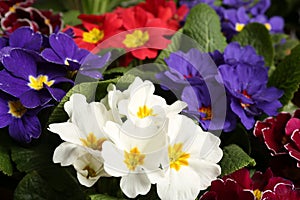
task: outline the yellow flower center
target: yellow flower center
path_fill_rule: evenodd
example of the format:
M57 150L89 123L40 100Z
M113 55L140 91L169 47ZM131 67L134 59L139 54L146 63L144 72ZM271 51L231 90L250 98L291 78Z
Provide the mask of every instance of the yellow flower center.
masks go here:
M8 113L9 113L13 116L17 118L20 118L26 113L27 109L23 106L19 100L17 101L9 101L8 103L9 109Z
M239 32L242 31L245 26L245 24L237 23L236 22L235 29L238 33Z
M96 28L94 28L88 32L84 32L83 35L83 41L87 42L88 43L96 44L97 43L104 38L104 31L100 30Z
M177 171L179 171L182 166L188 166L188 159L190 158L190 154L187 153L182 151L183 145L182 143L177 143L179 144L174 144L173 147L171 146L168 147L168 152L170 163L170 168L172 168L176 170Z
M266 23L264 24L266 28L270 31L272 28L272 27L270 23Z
M207 116L200 118L203 120L211 120L212 119L212 115L211 106L207 106L209 107L201 107L199 110L199 112L203 113Z
M138 112L137 111L137 116L142 119L143 118L150 116L155 116L155 114L153 114L153 109L149 108L145 105L144 106L140 106Z
M140 30L136 30L131 34L127 34L125 40L124 39L123 44L128 48L134 48L142 46L149 40L149 35L147 31L143 32Z
M43 89L44 85L45 84L50 87L54 84L55 81L54 80L48 81L48 76L44 75L40 75L36 78L30 75L29 77L29 81L28 86L33 89L35 90L39 90Z
M96 177L97 175L96 171L88 166L87 166L82 170L87 170L88 172L86 179L87 178L92 177Z
M94 150L98 150L101 151L102 149L102 145L106 140L106 138L102 138L98 139L97 138L94 134L95 133L89 133L86 139L82 138L80 138L81 143L82 141L83 146L90 148Z
M46 25L50 25L50 20L49 19L45 19L44 22Z
M136 147L135 147L131 149L129 153L126 151L124 151L124 162L129 170L133 171L135 170L137 166L145 164L144 163L144 161L145 155L140 153L139 149Z
M261 200L262 194L262 192L258 189L254 190L253 192L256 199L257 200Z

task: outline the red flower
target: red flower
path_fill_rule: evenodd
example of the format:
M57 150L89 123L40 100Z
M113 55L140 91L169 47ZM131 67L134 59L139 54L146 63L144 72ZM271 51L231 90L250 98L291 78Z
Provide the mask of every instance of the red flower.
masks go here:
M178 30L180 26L180 22L183 21L184 17L185 17L189 10L187 6L186 5L182 5L181 7L177 9L176 4L173 0L172 1L160 0L147 0L145 1L147 2L138 4L138 6L139 6L145 10L153 14L153 16L160 19L167 24L168 28L172 29L173 30Z
M55 31L59 31L61 29L62 25L61 14L53 14L53 12L49 10L50 11L39 11L39 10L32 7L25 8L19 7L14 7L14 9L10 9L1 20L1 28L6 32L10 33L22 26L30 26L33 30L38 31L44 34L48 35Z
M285 154L287 153L284 147L285 144L290 140L288 136L286 135L285 131L285 127L287 122L291 117L292 116L288 113L280 113L275 117L270 117L266 119L262 122L258 121L255 126L254 130L254 134L255 136L260 138L264 141L266 145L272 152L271 154L274 155Z
M294 117L290 119L287 123L286 128L286 133L287 135L291 135L291 142L287 144L284 146L289 153L289 155L297 160L297 167L299 167L300 169L300 119L295 117L298 117L300 113L300 110L298 110L294 113Z
M169 31L164 23L159 19L155 18L152 14L147 12L139 7L133 7L126 9L121 9L117 10L118 14L122 16L124 23L124 28L128 31L118 37L115 41L115 45L128 51L130 51L133 57L143 60L147 57L151 59L156 57L159 50L166 48L170 41L163 36L173 34L173 31Z
M210 191L206 192L199 200L221 200L244 199L242 200L252 199L250 200L256 199L258 200L263 199L267 200L266 196L275 195L280 195L279 192L278 187L282 187L279 185L285 185L291 188L294 187L291 181L284 179L280 177L274 177L272 171L268 168L265 173L257 172L250 179L250 173L248 169L243 168L229 175L217 180L213 181L211 186ZM284 192L285 198L286 196L287 200L291 192L293 196L295 191L289 190L289 194ZM297 194L298 198L300 196Z
M122 31L122 19L120 19L116 13L108 13L104 15L80 15L79 17L82 21L82 25L80 26L75 27L67 26L66 30L67 29L69 28L73 29L75 35L74 36L74 40L79 47L82 48L86 49L90 51L94 49L103 41L108 38Z
M273 190L269 190L264 193L262 197L262 200L299 200L300 196L300 190L293 187L295 186L291 184L279 183L275 185Z
M17 7L21 7L25 8L31 6L34 2L34 0L24 0L26 1L22 0L1 0L0 3L0 16L4 17L5 14L9 11L13 12Z

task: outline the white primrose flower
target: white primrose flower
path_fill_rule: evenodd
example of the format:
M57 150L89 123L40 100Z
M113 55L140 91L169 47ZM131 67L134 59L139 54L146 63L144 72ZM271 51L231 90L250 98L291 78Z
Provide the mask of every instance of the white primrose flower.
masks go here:
M159 178L156 177L164 176L160 167L163 163L165 166L168 162L167 149L166 147L167 143L167 138L166 131L164 127L155 134L151 134L148 136L139 137L140 133L136 133L136 138L133 133L128 134L118 124L111 122L106 123L105 130L110 137L111 141L105 141L103 145L102 155L104 159L104 169L110 176L121 177L120 186L124 194L131 198L135 198L138 194L144 195L148 193L151 187L151 179L155 180Z
M57 147L54 152L53 159L54 163L61 163L61 166L66 166L73 165L77 172L77 178L80 183L81 184L87 187L90 187L96 183L98 179L102 176L109 176L105 172L103 168L103 159L101 156L97 156L93 155L86 151L86 149L78 145L67 142L64 142Z
M148 81L144 81L141 85L131 88L131 90L127 91L129 94L129 98L120 100L118 104L118 107L120 114L124 115L128 118L124 123L124 129L131 129L130 133L138 131L142 133L145 131L145 134L148 131L158 131L154 129L160 129L161 126L166 123L168 117L180 113L185 106L186 108L186 103L179 101L176 102L171 105L168 105L165 100L165 99L157 95L154 95L155 88L152 82ZM136 77L135 82L139 82L140 78ZM144 128L144 131L139 130ZM132 85L137 85L136 83Z
M165 169L165 177L156 179L157 185L157 192L160 198L164 200L184 200L195 199L201 190L206 189L211 183L221 172L221 167L215 163L219 162L222 157L223 153L220 147L220 139L209 132L205 132L198 126L194 123L192 119L182 115L172 116L169 122L168 129L168 135L170 140L168 148L169 162L169 166Z
M53 161L56 163L61 163L62 166L73 165L77 171L77 172L83 176L78 176L79 181L85 185L91 186L91 183L95 183L95 176L97 179L104 173L103 168L103 160L101 154L102 146L103 142L107 140L107 137L102 128L107 121L112 119L110 112L106 110L105 106L101 103L97 102L87 103L84 95L78 94L73 94L70 98L70 100L63 105L70 118L67 122L50 124L49 127L49 131L58 134L62 140L66 141L66 143L62 143L54 152ZM82 166L83 162L87 166ZM86 175L84 171L88 172ZM83 180L85 176L85 182Z

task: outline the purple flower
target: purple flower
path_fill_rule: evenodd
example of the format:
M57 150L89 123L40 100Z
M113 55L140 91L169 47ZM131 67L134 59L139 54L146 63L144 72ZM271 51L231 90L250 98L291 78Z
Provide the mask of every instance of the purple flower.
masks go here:
M65 69L55 65L44 62L40 62L33 56L27 52L20 49L14 49L10 51L9 56L5 56L3 59L4 70L0 71L0 90L1 90L15 97L20 99L20 101L25 107L30 108L35 108L39 106L43 106L49 102L53 99L56 101L60 101L65 94L64 90L54 87L58 84L64 82L72 82L72 81L64 77L66 73Z
M238 63L246 64L259 67L264 67L264 60L262 56L257 55L255 49L251 46L244 46L246 47L241 46L238 42L233 42L229 44L228 45L224 51L224 63L231 65L240 64Z
M252 2L253 4L253 0L223 0L223 4L230 7L235 8L244 7L248 7Z
M267 11L271 4L270 0L261 0L259 1L254 5L250 8L250 13L254 16L260 15L265 13Z
M185 87L188 85L192 85L192 86L200 84L201 85L204 81L217 75L217 68L215 64L211 58L209 54L200 52L198 49L191 49L186 53L180 51L170 54L170 57L165 59L165 61L170 69L166 71L158 74L157 73L157 78L160 82L160 84L168 88L180 96L183 89Z
M188 109L183 111L187 115L196 119L204 130L222 130L222 129L226 132L232 131L236 125L236 118L235 116L227 106L223 106L227 104L227 98L226 100L224 88L217 86L214 87L214 83L209 81L201 85L193 86L195 87L188 86L183 90L182 94L181 99L188 104ZM209 85L209 90L207 86L207 85Z
M241 7L237 9L220 9L221 18L221 22L222 30L225 35L228 39L231 39L234 35L242 30L246 24L248 24L250 19L247 13L246 14L246 9L243 7Z
M78 47L70 36L64 33L60 32L56 34L55 33L50 35L49 40L49 41L51 48L47 48L43 50L41 54L44 59L50 62L57 64L64 65L66 66L68 70L79 70L79 69L82 63L83 65L84 60L89 53L89 51L82 49L78 48Z
M0 128L5 128L3 127L9 126L9 133L11 137L17 141L22 142L29 143L32 138L38 138L41 133L41 126L37 114L41 110L40 106L39 108L31 109L24 107L21 102L17 99L6 94L0 91Z
M273 87L267 88L268 74L266 68L262 67L253 66L241 63L233 66L226 64L220 66L219 70L224 82L225 86L228 91L230 95L231 102L230 106L232 110L236 115L240 117L241 121L247 129L251 129L254 125L255 121L254 117L265 113L271 116L277 115L277 110L282 106L278 99L283 95L283 92Z
M264 15L259 15L249 21L252 23L255 22L259 23L264 24L267 29L272 33L283 33L284 25L284 19L282 17L276 16L273 17L269 19Z
M181 0L179 1L180 5L186 5L190 8L191 8L197 5L197 4L204 3L209 5L212 6L214 5L214 0Z

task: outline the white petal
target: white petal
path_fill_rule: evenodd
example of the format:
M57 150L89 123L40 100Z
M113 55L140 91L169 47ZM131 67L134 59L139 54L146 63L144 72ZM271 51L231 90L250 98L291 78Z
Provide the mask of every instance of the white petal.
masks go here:
M81 132L76 125L73 124L69 122L66 122L62 123L58 123L50 124L48 130L59 135L62 140L72 143L80 145L82 145L80 138L84 136L82 134Z
M200 190L204 190L209 186L210 186L212 181L216 179L221 173L221 169L220 166L214 163L208 162L204 160L200 160L190 159L189 162L189 167L196 173L197 173L200 178Z
M187 104L185 102L181 101L177 101L175 102L171 105L167 107L166 112L168 117L171 117L179 113L186 107L187 107Z
M151 184L148 178L145 174L141 173L142 174L129 174L126 176L122 177L121 181L120 182L120 186L123 192L126 196L130 198L134 198L138 195L140 194L143 195L147 194L150 190L151 188Z
M74 164L74 167L77 172L77 177L80 183L88 187L91 187L101 176L106 175L106 174L103 169L103 159L99 157L96 157L88 153L83 155L76 160ZM93 176L89 175L87 168L89 168L94 171L94 172Z
M157 184L157 192L159 196L162 200L191 200L196 199L196 198L200 191L200 178L197 173L194 172L194 171L187 167L183 167L178 171L171 169L170 169L167 176L159 181Z
M128 174L129 171L124 162L124 151L116 148L116 146L110 142L107 141L103 143L102 156L104 160L104 168L107 173L112 176L117 177L123 176L127 174Z
M64 110L68 113L69 117L71 117L73 113L74 108L76 104L74 103L79 103L81 104L85 102L86 102L86 98L85 96L81 94L75 93L76 94L72 94L68 101L64 104Z
M78 158L86 153L86 150L80 146L78 145L67 142L65 142L61 144L55 149L53 156L53 162L56 163L61 163L61 166L65 166L72 165Z

